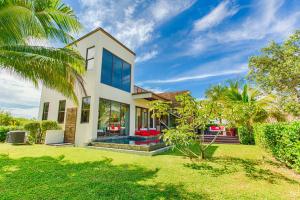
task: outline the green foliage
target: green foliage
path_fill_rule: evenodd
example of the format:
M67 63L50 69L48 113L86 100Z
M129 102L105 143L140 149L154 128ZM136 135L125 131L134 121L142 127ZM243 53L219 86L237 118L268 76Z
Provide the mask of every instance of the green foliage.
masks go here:
M254 130L255 138L255 142L260 145L271 151L274 156L279 160L283 162L287 165L294 168L300 173L300 122L283 123L263 124L259 124L255 125Z
M243 126L240 126L238 129L239 140L241 144L249 145L253 145L254 143L254 138L253 131L247 127Z
M78 84L79 88L84 89L81 75L85 72L85 61L78 52L69 47L61 48L55 48L29 45L29 40L38 41L47 41L53 39L66 43L74 40L70 33L76 33L80 30L81 26L72 9L60 0L47 0L43 1L37 0L18 1L14 0L2 0L0 3L0 14L0 67L9 71L17 74L33 83L37 87L40 83L49 88L54 89L77 102L78 101L73 87Z
M203 144L203 139L202 135L198 135L198 130L200 129L204 130L206 126L214 116L212 110L214 106L211 102L207 101L199 101L197 100L187 93L176 96L176 105L171 108L170 104L162 101L155 101L151 103L151 108L149 109L153 111L153 116L162 121L161 119L169 114L176 117L176 127L171 127L165 126L168 128L163 131L163 138L164 142L168 145L172 145L176 149L186 156L190 158L204 158L206 149L210 146L213 142L207 145ZM198 143L199 147L197 151L190 147L195 145Z
M277 100L274 95L265 95L257 89L251 87L247 84L241 84L237 81L230 81L228 86L213 86L206 91L207 98L211 101L215 103L214 107L213 112L218 116L217 119L225 119L229 124L229 126L236 127L242 126L246 127L250 130L254 123L260 122L264 122L270 118L275 119L279 121L285 120L285 116L278 106Z
M4 142L6 140L7 132L15 130L19 130L23 128L19 126L0 126L0 142Z
M46 132L48 130L56 130L61 129L61 128L56 121L49 121L46 120L42 121L36 121L25 124L24 129L28 131L29 131L29 138L28 138L30 143L43 143L45 138Z
M39 143L40 139L40 131L41 133L40 126L40 122L36 121L37 122L30 122L24 125L24 129L28 131L29 131L28 139L30 143Z
M44 142L45 137L47 129L48 130L60 130L61 128L56 121L44 120L45 121L41 121L41 142Z
M300 82L300 58L299 54L300 50L300 31L298 31L292 35L284 42L280 44L272 42L266 47L262 49L260 55L251 57L249 61L249 78L254 81L264 90L269 93L273 93L274 92L278 95L280 95L285 98L286 97L292 98L299 103L300 101L300 92L299 88Z

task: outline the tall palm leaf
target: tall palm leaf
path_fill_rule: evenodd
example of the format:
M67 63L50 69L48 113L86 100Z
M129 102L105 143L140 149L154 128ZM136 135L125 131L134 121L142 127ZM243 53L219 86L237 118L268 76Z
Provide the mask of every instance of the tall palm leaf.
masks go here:
M82 75L85 71L84 64L84 60L78 52L70 48L53 48L37 46L30 46L27 44L29 39L55 39L65 43L72 41L71 32L78 32L81 26L72 9L59 0L0 0L0 68L13 72L27 80L31 81L37 86L41 83L47 87L56 90L69 98L73 99L76 103L78 102L75 91L76 85L85 92L83 82Z

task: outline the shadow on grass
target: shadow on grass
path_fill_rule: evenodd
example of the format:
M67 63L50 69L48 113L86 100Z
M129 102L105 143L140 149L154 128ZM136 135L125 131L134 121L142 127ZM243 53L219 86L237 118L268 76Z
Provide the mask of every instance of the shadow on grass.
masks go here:
M192 169L197 170L201 173L206 174L213 176L220 176L240 172L244 172L247 177L251 179L258 180L263 180L268 182L275 185L278 181L285 181L289 183L296 184L300 183L295 180L291 179L277 172L272 171L269 169L264 169L262 166L262 161L256 160L236 158L228 157L216 158L212 158L202 162L196 163L185 164L184 166Z
M201 195L187 192L182 185L162 184L143 184L144 181L155 177L159 169L153 170L146 169L135 165L113 165L111 158L106 158L100 161L79 163L73 163L64 160L64 155L57 158L49 157L28 157L16 159L12 159L5 155L0 155L0 188L1 198L6 199L203 199L206 197Z
M205 153L205 157L208 158L212 158L214 154L218 147L219 146L213 145L212 145L208 147ZM182 156L184 155L179 151L175 149L172 149L164 153L160 154L160 155L164 154L165 155ZM199 153L199 149L198 149L197 145L193 146L191 148L194 152Z

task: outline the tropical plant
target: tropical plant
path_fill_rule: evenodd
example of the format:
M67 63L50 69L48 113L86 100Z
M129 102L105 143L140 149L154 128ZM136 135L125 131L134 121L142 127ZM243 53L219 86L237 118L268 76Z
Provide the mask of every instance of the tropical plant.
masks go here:
M240 142L244 144L254 144L253 127L254 124L260 122L265 122L269 120L284 121L285 119L285 114L281 111L280 106L278 102L278 98L274 95L266 95L259 90L255 88L251 87L247 84L242 84L238 81L229 81L229 84L224 86L214 86L210 88L206 91L206 95L210 101L215 102L219 109L214 109L216 114L219 112L218 117L226 120L229 126L235 127L239 127L239 134Z
M296 31L296 33L290 36L287 40L280 44L272 42L266 47L261 50L261 54L257 56L252 56L249 61L249 78L255 81L258 86L264 90L269 93L274 93L283 97L293 97L295 101L300 102L300 31Z
M20 76L24 79L33 82L37 87L40 83L49 88L54 89L77 102L74 86L77 85L84 90L83 84L83 80L81 76L85 71L84 64L84 60L79 53L70 47L58 48L54 48L42 46L35 46L29 45L30 41L52 40L56 40L65 44L73 40L70 33L79 31L81 26L72 9L60 0L0 0L0 68L16 74Z
M206 126L214 116L212 111L213 105L210 101L199 101L194 98L187 93L176 96L176 103L173 108L170 103L161 101L152 101L150 110L154 112L152 116L156 118L167 128L163 130L163 134L162 138L167 145L171 145L180 152L184 155L190 158L203 159L205 158L205 153L209 146L213 144L218 134L215 137L209 144L204 144L204 130ZM175 116L176 120L176 127L170 127L162 120L166 115L171 115ZM200 134L198 130L202 130Z

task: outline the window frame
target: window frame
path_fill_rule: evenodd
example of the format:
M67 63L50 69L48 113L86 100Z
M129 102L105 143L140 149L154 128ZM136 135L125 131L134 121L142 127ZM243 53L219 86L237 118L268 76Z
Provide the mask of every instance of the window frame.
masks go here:
M92 69L88 69L88 61L96 59L95 58L95 54L92 58L88 58L88 54L89 50L95 48L95 45L92 46L87 48L86 50L86 54L85 63L86 61L85 66L86 70L90 70ZM94 67L93 65L93 67L92 70Z
M126 92L131 93L132 74L132 65L128 62L120 57L116 55L107 49L105 48L104 47L102 51L101 74L100 79L100 83L105 84L110 86L121 90ZM103 65L103 52L106 51L112 55L112 59L111 74L111 80L109 84L104 82L102 79ZM114 68L115 70L114 61L114 57L115 57L121 60L122 67L121 72L120 87L117 87L113 85L114 81ZM124 65L125 63L129 65L130 72L129 75L130 75L129 82L129 90L125 89L126 88L124 84Z
M90 115L91 100L91 96L85 96L87 97L82 97L81 113L81 116L80 123L89 123ZM83 105L84 99L88 98L90 99L89 108L88 109L84 109L83 107L84 103ZM87 121L83 121L83 111L88 111L88 120Z
M57 121L59 124L63 124L65 121L66 106L66 100L59 100L58 109L58 114ZM64 106L64 110L62 110L64 111L60 110L60 105L63 101L65 105ZM60 113L63 113L63 120L61 121L59 121L60 117L59 119Z
M44 102L43 104L42 119L43 120L48 120L48 116L49 112L50 102ZM47 112L45 112L45 105L47 105ZM46 115L44 114L47 113Z

